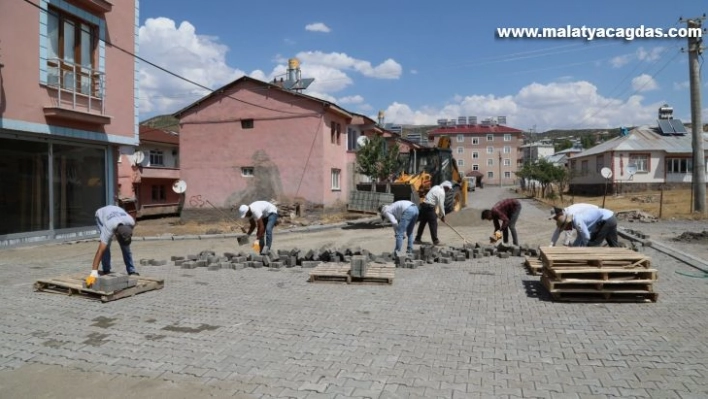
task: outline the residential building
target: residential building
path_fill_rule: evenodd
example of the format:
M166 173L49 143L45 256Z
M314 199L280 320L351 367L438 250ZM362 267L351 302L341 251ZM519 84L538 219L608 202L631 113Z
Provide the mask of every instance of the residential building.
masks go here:
M521 163L528 162L533 162L539 159L544 159L554 154L554 146L552 143L542 142L535 142L533 143L525 144L520 147L521 151L520 156Z
M547 161L556 166L560 166L567 167L569 158L584 151L582 147L572 147L567 149L556 152L551 155L544 157Z
M187 183L186 199L182 216L187 219L203 213L210 208L206 201L218 208L225 208L258 200L304 201L327 206L346 203L350 187L346 171L349 160L346 154L348 144L347 129L353 118L352 114L332 103L269 83L244 76L224 86L174 114L180 124L180 176Z
M693 163L692 158L692 137L680 120L667 117L663 118L661 113L656 127L644 126L634 128L626 134L607 141L570 158L570 169L574 176L569 189L578 194L603 194L606 182L608 183L608 192L624 192L656 190L662 187L669 189L677 187L689 187L692 180ZM604 167L611 169L612 177L607 181L600 173ZM702 132L704 148L708 149L708 134Z
M0 227L0 246L59 239L67 239L96 234L94 214L97 208L114 203L117 196L130 196L130 187L117 187L118 169L125 166L117 163L118 154L138 145L138 79L136 58L139 22L139 0L112 2L104 0L38 0L34 2L0 1L0 147L0 213L4 214Z
M475 124L447 123L439 126L427 133L436 146L440 136L450 136L453 156L456 160L461 173L465 175L479 175L471 172L477 172L482 174L483 184L500 185L510 185L516 181L517 162L520 152L519 148L522 142L522 130L517 129L499 124L492 120L486 120L481 124L477 124L474 118ZM459 117L459 121L465 117Z

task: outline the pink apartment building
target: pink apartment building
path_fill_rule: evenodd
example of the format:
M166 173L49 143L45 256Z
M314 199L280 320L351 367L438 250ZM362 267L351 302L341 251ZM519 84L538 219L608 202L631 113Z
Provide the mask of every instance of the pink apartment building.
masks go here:
M139 0L112 2L105 0L37 0L33 2L0 1L0 143L0 212L3 216L0 225L0 247L30 242L77 237L95 233L94 211L101 206L115 203L115 197L133 195L130 184L118 190L118 168L131 168L128 163L117 163L119 154L131 152L138 143L137 60L129 54L137 52Z
M332 103L282 88L278 84L265 82L244 76L175 113L180 122L180 176L187 183L186 200L182 216L188 218L199 213L200 208L211 212L211 204L221 209L258 200L305 201L316 204L331 205L347 202L349 187L347 180L347 128L353 118L352 114Z
M500 185L512 185L516 179L517 163L520 153L520 147L522 143L522 130L509 127L488 120L480 124L473 123L471 124L463 123L440 126L428 133L429 137L437 143L440 136L448 136L451 140L451 148L461 173L469 175L473 172L481 173L483 184Z

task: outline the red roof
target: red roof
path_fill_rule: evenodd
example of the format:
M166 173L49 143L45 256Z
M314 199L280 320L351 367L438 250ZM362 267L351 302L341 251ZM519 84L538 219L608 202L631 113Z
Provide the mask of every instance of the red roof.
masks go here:
M523 133L523 131L521 130L501 125L465 125L461 126L451 126L439 127L427 133L430 135L442 135L465 134L477 134L500 133Z
M172 144L179 145L179 135L175 132L170 131L152 127L141 125L139 127L139 138L141 142L147 141L151 142L158 143Z

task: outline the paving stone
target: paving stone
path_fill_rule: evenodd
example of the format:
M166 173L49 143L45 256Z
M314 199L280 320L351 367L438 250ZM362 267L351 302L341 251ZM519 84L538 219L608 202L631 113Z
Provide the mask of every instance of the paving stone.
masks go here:
M174 261L174 263L175 266L180 266L187 261L183 260L178 260L180 259Z
M245 268L247 266L243 263L233 263L232 266L233 269L236 270L241 270Z
M183 256L178 256L172 255L174 256L171 256L170 260L173 261L178 261L183 260L186 258Z
M197 260L195 263L197 267L207 267L208 265L207 261L205 260Z
M208 265L207 269L211 271L220 270L221 270L221 264L219 263L215 263Z
M162 266L167 264L167 261L165 260L159 260L151 259L149 263L153 266Z
M196 262L194 261L186 261L188 262L184 262L181 266L182 269L193 269L197 267Z

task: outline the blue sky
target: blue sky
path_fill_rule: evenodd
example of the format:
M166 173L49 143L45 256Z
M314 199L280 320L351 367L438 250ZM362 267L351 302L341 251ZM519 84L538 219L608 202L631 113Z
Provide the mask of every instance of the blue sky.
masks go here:
M695 18L707 11L708 6L694 0L677 0L671 3L597 0L592 2L546 1L500 1L486 2L454 1L416 2L363 0L352 3L316 1L254 3L222 0L142 0L139 56L208 87L217 88L244 75L267 81L285 73L288 57L300 58L303 77L316 78L306 93L331 101L351 111L375 117L383 109L386 122L409 124L434 124L439 118L507 116L507 125L521 129L543 131L556 128L607 128L654 123L658 107L666 102L675 108L675 117L690 120L687 54L680 51L688 45L686 39L546 39L497 39L497 27L557 27L624 28L641 26L666 29L686 27L678 18ZM141 120L162 113L171 113L199 98L205 91L146 65L141 66ZM708 114L708 104L704 100L704 123Z

